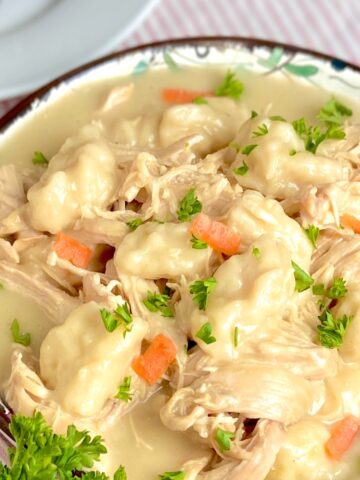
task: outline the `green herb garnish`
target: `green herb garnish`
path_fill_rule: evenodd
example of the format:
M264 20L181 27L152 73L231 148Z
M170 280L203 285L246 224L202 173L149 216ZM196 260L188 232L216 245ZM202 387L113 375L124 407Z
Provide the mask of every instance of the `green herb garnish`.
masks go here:
M258 116L258 113L256 111L252 110L251 115L250 119L251 118L252 119Z
M258 129L253 132L253 137L257 137L266 135L268 132L268 128L266 124L264 123L260 125L259 124Z
M195 193L195 188L189 190L185 196L181 201L179 206L179 210L177 212L178 219L182 222L189 221L194 214L201 212L202 208L202 203L198 199Z
M269 117L271 121L277 121L286 122L286 119L282 116L278 115L274 115Z
M326 309L319 317L320 323L317 328L319 334L319 338L321 345L327 348L338 348L342 345L344 340L344 336L351 322L353 317L345 315L338 319L335 319L330 311L331 310Z
M248 172L249 168L245 161L243 161L242 166L238 167L233 170L233 172L237 175L243 176Z
M296 149L291 149L289 152L289 156L293 156L296 155L297 152Z
M259 248L257 247L253 247L252 251L252 255L258 260L259 260L261 256L261 252Z
M123 401L127 402L131 401L133 397L133 393L130 392L131 384L131 376L127 376L126 378L125 376L123 383L119 386L117 394L114 397Z
M326 292L324 284L316 284L312 286L312 291L314 295L324 296Z
M125 337L127 333L131 331L133 319L131 313L130 313L128 304L126 302L122 305L118 305L114 312L111 312L104 308L100 310L100 315L105 327L108 332L112 332L121 325L124 327L124 331L123 335Z
M225 77L222 83L216 88L214 92L216 96L226 96L231 98L235 100L239 99L244 89L244 86L241 81L238 80L233 72L228 72Z
M220 428L217 428L215 434L215 439L219 446L221 452L228 451L230 450L231 446L231 442L235 437L235 433L224 430Z
M203 104L208 104L208 102L204 97L200 96L199 96L195 98L194 98L192 102L192 103L200 105Z
M341 139L345 138L345 133L341 126L331 126L324 130L317 126L310 126L306 124L304 118L302 118L292 122L293 127L298 135L304 142L305 149L315 154L320 143L327 139Z
M242 149L241 153L248 156L258 145L256 144L250 144L246 146Z
M135 231L140 225L144 223L142 219L140 218L136 218L130 221L126 222L126 224L129 228L131 231Z
M348 107L338 101L334 99L330 99L322 108L316 118L322 121L329 127L336 125L341 125L346 117L352 116L352 110Z
M100 436L91 437L87 431L78 431L74 425L68 426L66 434L62 435L55 434L45 421L41 413L36 411L30 418L19 414L14 415L10 424L10 431L15 440L16 446L9 449L10 466L8 468L0 462L0 478L4 480L22 480L41 479L45 480L66 479L71 479L76 470L84 480L111 480L108 476L100 472L88 472L107 450ZM126 475L124 467L120 466L114 476L114 480L126 480Z
M346 282L343 278L339 277L335 277L337 278L334 278L332 286L326 291L326 296L331 299L336 299L343 298L346 294L347 293Z
M31 334L29 333L21 333L19 323L17 319L14 319L11 325L11 330L13 341L24 346L29 346L31 342Z
M238 153L240 152L241 148L240 144L237 142L233 142L229 144L229 147L233 148Z
M295 283L295 291L300 292L302 292L308 289L313 285L314 281L312 277L299 267L296 263L292 261L292 266L294 271Z
M166 472L160 475L158 475L160 479L161 480L184 480L185 478L185 472L183 471L176 471L172 472Z
M238 347L240 339L240 331L238 326L237 325L234 329L234 331L233 342L235 347Z
M46 158L42 152L36 151L33 156L32 163L35 165L48 165L49 163L48 159Z
M305 232L307 236L314 248L316 248L316 242L318 238L320 232L319 228L314 225L309 225L307 229L304 229Z
M191 240L192 246L192 248L197 249L204 249L208 248L208 244L206 242L199 239L193 235L192 236Z
M170 300L170 296L166 294L155 293L148 290L147 297L143 302L149 311L154 312L160 312L163 317L173 317L174 313L172 309L168 304L169 300Z
M211 344L216 342L216 338L212 335L212 327L210 323L206 321L205 325L204 323L198 332L197 332L195 336L200 339L205 343L207 344Z
M190 292L193 296L195 303L197 303L200 310L205 310L207 305L208 295L215 289L217 282L216 278L210 277L204 280L198 280L194 282L190 285Z

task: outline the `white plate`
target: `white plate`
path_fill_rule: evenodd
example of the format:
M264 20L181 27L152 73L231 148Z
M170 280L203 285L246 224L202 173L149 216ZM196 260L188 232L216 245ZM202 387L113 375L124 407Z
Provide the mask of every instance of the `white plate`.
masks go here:
M31 91L73 68L108 52L137 26L157 0L0 0L0 99L9 98Z

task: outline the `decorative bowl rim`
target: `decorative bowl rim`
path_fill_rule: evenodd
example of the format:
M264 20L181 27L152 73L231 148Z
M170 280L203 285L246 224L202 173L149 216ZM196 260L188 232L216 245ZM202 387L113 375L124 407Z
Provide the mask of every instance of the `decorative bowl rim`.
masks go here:
M293 53L301 53L310 55L317 59L329 61L338 60L349 68L360 74L360 65L355 64L318 51L280 42L258 38L237 36L196 36L164 40L142 44L125 49L119 50L79 66L57 77L38 89L26 96L0 118L0 133L4 132L17 117L25 113L33 103L33 102L42 98L55 87L66 81L98 66L125 56L147 50L178 46L193 46L198 44L215 43L236 43L256 47L266 47L270 49L279 47L288 52Z

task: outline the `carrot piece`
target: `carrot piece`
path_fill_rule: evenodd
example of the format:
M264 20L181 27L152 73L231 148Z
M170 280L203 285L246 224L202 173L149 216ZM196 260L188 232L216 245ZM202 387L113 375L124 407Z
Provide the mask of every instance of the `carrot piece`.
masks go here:
M175 359L177 350L176 346L172 340L163 334L160 334L154 338L146 351L135 359L132 364L132 367L135 372L149 384L155 384L166 371L170 365Z
M360 233L360 220L353 216L348 214L345 214L341 216L341 224L344 228L345 227L352 229L355 233Z
M200 97L205 97L212 96L214 92L206 91L193 91L181 89L171 88L167 88L162 90L162 100L167 103L177 103L181 104L186 103L191 103L195 98Z
M356 435L359 431L360 426L359 422L355 417L351 416L347 416L335 425L334 429L332 430L331 435L329 439L325 445L325 450L329 457L336 460L340 460L342 456L350 447Z
M91 257L92 251L89 247L83 244L77 240L69 236L62 232L59 232L57 235L55 240L52 245L52 248L60 258L71 261L70 262L74 265L81 268L87 268Z
M240 236L223 223L212 219L205 214L201 213L195 217L191 225L190 232L197 238L205 242L215 250L230 256L238 253L239 251L241 240Z

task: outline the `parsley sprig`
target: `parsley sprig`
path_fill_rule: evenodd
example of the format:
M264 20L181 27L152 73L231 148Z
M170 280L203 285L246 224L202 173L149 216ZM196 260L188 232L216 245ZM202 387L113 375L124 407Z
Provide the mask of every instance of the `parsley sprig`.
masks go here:
M29 346L31 342L31 334L29 333L21 333L20 327L19 323L17 319L14 319L11 325L11 330L13 341L24 346Z
M298 292L302 292L308 289L313 285L314 281L314 280L310 275L300 268L300 266L296 264L296 263L292 261L292 266L294 271L295 283L295 290Z
M204 249L208 248L208 244L204 241L199 239L193 235L192 236L191 240L192 246L192 248L197 249Z
M130 390L131 386L131 376L128 376L124 378L123 383L119 386L117 394L116 393L115 398L128 402L132 400L133 396L133 394Z
M144 223L142 219L140 218L136 218L127 222L126 223L126 224L129 228L131 231L135 231L140 225Z
M224 79L220 85L216 88L214 92L216 96L226 96L231 98L235 100L239 99L244 89L244 86L241 81L236 78L235 73L230 71L226 75Z
M91 437L87 431L78 431L74 425L70 425L64 435L55 434L45 421L41 413L35 412L31 418L18 414L13 416L9 429L16 443L15 447L9 449L10 467L7 467L0 462L0 476L1 480L63 479L72 479L74 471L83 472L82 479L87 480L110 480L108 476L100 472L84 472L94 466L94 462L99 461L101 455L106 453L107 451L100 436ZM114 480L126 480L126 475L124 467L120 466L114 476Z
M202 325L202 326L196 334L195 336L200 339L205 343L207 344L211 344L216 342L216 337L212 335L212 325L208 322Z
M194 214L201 212L202 208L202 203L198 199L195 193L195 188L189 190L185 196L181 201L179 206L179 210L177 212L178 219L182 222L189 221Z
M233 172L237 175L243 176L248 172L249 168L245 161L244 160L241 166L234 169Z
M183 471L174 471L172 472L165 472L162 474L157 476L161 479L159 480L184 480L185 478L185 472Z
M118 305L114 312L110 312L110 311L104 308L100 310L100 315L105 327L108 332L112 332L120 326L124 326L124 331L123 336L125 337L127 333L131 331L132 327L133 319L131 314L129 308L128 304L126 302L122 305Z
M257 129L253 133L253 137L258 137L266 135L268 132L268 128L266 124L264 123L260 125L259 125Z
M147 297L143 302L149 311L154 312L160 312L163 317L173 317L174 315L173 309L169 305L170 296L166 294L155 293L148 290Z
M352 116L352 110L348 107L335 99L331 99L322 107L318 115L317 114L317 119L323 122L329 127L336 125L341 125L346 117Z
M235 437L235 433L224 430L220 428L217 428L215 434L215 439L218 444L220 448L221 452L228 451L230 450L231 446L231 442Z
M49 164L49 160L46 158L42 152L36 151L33 156L32 163L35 165L47 165Z
M320 323L317 328L319 334L319 338L321 345L327 348L333 349L334 348L339 348L343 343L345 334L350 325L353 318L352 316L343 315L342 317L337 319L333 317L332 313L329 309L325 309L319 317Z
M320 233L320 232L319 228L314 225L311 224L307 229L304 229L305 232L307 236L314 248L316 248L316 242Z
M190 292L193 296L194 303L197 303L200 310L205 310L207 304L208 296L215 288L217 284L217 280L213 277L210 277L204 280L198 280L194 282L190 285Z
M312 292L316 295L325 296L332 300L343 298L347 294L346 282L343 278L339 277L335 277L332 284L329 289L325 289L324 284L315 284L312 288Z

